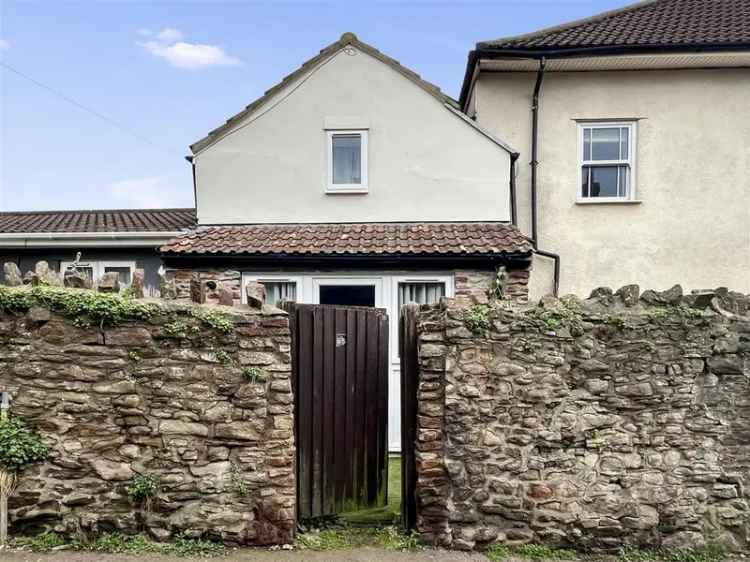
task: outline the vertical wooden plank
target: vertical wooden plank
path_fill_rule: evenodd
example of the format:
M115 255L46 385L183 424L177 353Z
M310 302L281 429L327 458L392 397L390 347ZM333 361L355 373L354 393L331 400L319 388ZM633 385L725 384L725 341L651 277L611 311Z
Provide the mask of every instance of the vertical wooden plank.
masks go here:
M389 347L389 333L388 316L382 312L377 315L379 335L378 340L378 408L376 421L378 436L378 483L376 495L379 505L386 505L388 490L388 446L387 441L388 399L389 359L388 355Z
M353 454L354 448L355 424L359 414L356 408L355 398L356 386L356 351L357 347L356 330L356 310L346 309L346 336L347 340L346 351L346 393L345 442L346 455L340 455L345 458L346 476L344 494L348 501L355 498L355 478L356 462Z
M324 327L323 311L318 307L311 307L313 320L312 325L313 355L312 400L313 416L311 420L312 432L311 442L312 456L312 463L311 490L312 500L311 517L319 517L323 512L323 473L324 469L323 462L323 421L324 365L323 341Z
M335 434L334 413L337 407L335 392L335 308L328 306L322 310L324 320L323 337L323 378L323 396L321 416L323 417L323 438L322 442L323 450L323 515L335 514L335 472L334 468L335 456Z
M355 442L352 457L355 461L356 492L354 496L357 506L366 504L366 475L367 471L366 462L366 416L365 403L366 399L367 327L366 311L357 309L356 338L356 362L355 412L358 412L355 425Z
M347 367L346 363L348 342L346 338L347 332L346 326L347 312L345 308L337 307L334 312L335 316L334 334L335 338L334 361L334 379L335 409L333 413L334 441L334 512L339 513L343 512L346 498L345 493L348 472L346 436L347 396Z
M311 494L312 476L312 426L309 422L313 419L312 404L312 359L313 355L312 340L313 329L312 322L312 309L300 307L295 311L296 320L295 324L296 328L295 340L297 349L296 353L298 360L296 366L296 372L292 379L296 379L297 392L295 399L295 424L297 428L297 451L298 501L298 513L300 518L310 518L312 513L312 498Z
M377 500L377 409L378 396L377 392L378 380L378 355L379 337L378 320L376 316L368 311L367 317L366 376L365 410L366 414L366 462L367 472L366 476L367 504L372 506Z
M401 308L400 315L399 345L401 364L401 413L402 425L401 429L402 451L402 523L405 529L410 530L416 528L416 498L415 494L417 477L415 453L417 416L418 367L417 346L417 325L418 305L408 305Z

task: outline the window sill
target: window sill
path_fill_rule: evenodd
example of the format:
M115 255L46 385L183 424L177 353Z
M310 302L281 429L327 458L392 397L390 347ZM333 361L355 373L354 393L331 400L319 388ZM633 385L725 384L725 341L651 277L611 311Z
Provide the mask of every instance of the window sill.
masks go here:
M638 205L642 203L642 200L620 199L604 199L600 200L592 199L591 200L585 199L577 199L575 202L576 205Z
M369 191L367 187L357 186L359 187L341 188L343 187L333 188L327 188L324 193L328 195L349 194L367 194Z

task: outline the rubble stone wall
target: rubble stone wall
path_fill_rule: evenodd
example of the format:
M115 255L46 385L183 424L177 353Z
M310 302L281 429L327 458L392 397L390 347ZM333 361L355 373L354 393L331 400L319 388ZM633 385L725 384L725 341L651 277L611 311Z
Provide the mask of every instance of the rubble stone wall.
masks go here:
M293 540L296 502L289 327L286 313L266 306L261 310L155 303L157 312L147 319L123 322L111 327L90 326L37 307L21 313L0 312L0 389L12 393L11 413L23 416L40 433L52 452L48 462L25 470L18 491L10 498L11 531L32 533L51 528L61 533L148 532L160 540L179 534L211 538L237 544L283 544ZM126 490L137 475L156 476L160 490L149 509L131 500ZM207 313L233 319L231 330L217 329L199 319Z
M683 297L679 287L660 293L629 286L617 292L599 288L589 300L544 298L540 304L478 307L466 301L444 299L441 304L422 308L419 317L419 371L417 467L418 529L426 541L461 549L481 548L492 542L512 544L531 543L613 549L625 544L688 547L716 541L733 548L746 548L750 538L750 297L722 290Z

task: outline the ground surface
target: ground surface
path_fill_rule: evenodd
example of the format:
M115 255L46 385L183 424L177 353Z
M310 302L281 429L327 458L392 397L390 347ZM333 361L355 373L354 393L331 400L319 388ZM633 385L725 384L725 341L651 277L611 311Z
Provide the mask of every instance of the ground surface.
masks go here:
M477 553L465 553L434 550L428 550L416 552L401 552L370 548L361 548L351 551L276 551L256 549L246 549L229 552L226 556L210 559L219 562L487 562L487 558ZM129 555L104 554L93 552L62 551L54 553L10 552L0 550L0 561L5 562L189 562L201 559L199 558L184 558L151 554Z

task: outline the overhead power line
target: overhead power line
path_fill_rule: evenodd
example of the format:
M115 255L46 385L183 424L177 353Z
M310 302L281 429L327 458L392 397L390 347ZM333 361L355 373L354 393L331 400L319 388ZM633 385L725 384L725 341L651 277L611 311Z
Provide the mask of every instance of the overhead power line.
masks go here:
M176 151L163 147L129 127L81 103L69 96L50 86L41 82L11 66L4 61L0 61L0 66L30 82L74 106L90 114L116 128L152 146L173 156L178 155L182 156Z

